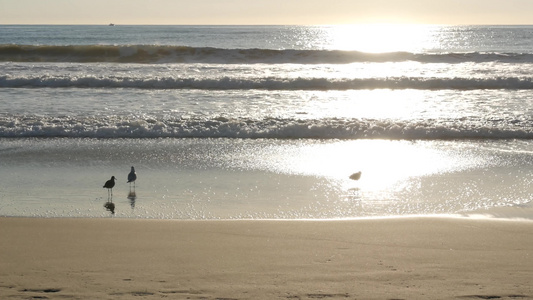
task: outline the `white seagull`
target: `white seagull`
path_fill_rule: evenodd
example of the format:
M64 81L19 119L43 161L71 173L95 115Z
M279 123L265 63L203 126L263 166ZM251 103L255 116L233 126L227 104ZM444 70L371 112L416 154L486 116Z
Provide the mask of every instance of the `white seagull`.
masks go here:
M131 182L133 182L135 187L135 181L137 178L135 170L133 166L132 165L130 173L128 175L128 179L127 183L130 183L130 187L131 186Z

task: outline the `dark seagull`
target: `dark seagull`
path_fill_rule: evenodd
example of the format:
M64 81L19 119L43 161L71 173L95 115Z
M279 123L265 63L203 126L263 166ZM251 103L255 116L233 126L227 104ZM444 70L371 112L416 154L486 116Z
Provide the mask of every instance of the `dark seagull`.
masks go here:
M110 180L106 181L103 187L103 188L107 188L108 190L108 196L110 192L112 196L112 189L115 185L115 178L113 175Z

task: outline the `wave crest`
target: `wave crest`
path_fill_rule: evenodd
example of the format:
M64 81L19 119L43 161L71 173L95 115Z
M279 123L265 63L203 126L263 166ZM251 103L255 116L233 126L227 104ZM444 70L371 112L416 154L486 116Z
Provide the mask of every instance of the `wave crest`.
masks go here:
M186 118L164 119L133 119L125 117L51 117L29 116L11 116L9 117L0 117L0 137L78 137L101 138L155 138L162 137L185 138L266 138L289 139L303 138L324 139L413 139L476 139L480 138L499 139L533 139L533 124L523 120L511 120L507 122L486 120L458 122L449 122L445 120L432 120L410 121L343 119L313 119L309 120L270 118L260 120L246 119L229 119L221 116L209 119L190 119Z
M190 78L156 77L141 78L135 77L104 77L88 76L82 77L54 76L16 77L5 75L0 77L0 87L9 88L128 88L151 89L188 89L211 90L339 90L382 89L403 89L436 90L448 89L461 90L494 89L528 90L533 88L533 78L526 77L490 78L420 78L402 77L341 79L321 78L263 78L249 79L225 77L219 78Z
M28 45L0 45L0 61L7 62L76 62L80 63L101 62L125 63L231 63L247 64L254 63L277 64L284 63L307 64L342 64L358 62L391 62L414 61L426 63L490 62L494 61L506 63L533 63L533 54L525 53L482 53L478 52L464 53L417 53L401 52L379 53L368 53L357 51L327 50L295 50L289 49L283 50L261 49L226 49L207 47L172 46L156 45L83 45L60 46Z

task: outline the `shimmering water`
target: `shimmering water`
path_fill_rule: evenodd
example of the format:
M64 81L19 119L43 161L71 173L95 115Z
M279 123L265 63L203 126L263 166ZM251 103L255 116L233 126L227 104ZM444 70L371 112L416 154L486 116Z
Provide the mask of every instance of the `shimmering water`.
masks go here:
M12 216L87 217L110 216L103 204L113 200L116 216L142 218L348 218L422 214L491 214L496 216L531 218L533 105L530 95L533 88L533 27L529 26L365 26L0 26L0 215ZM101 185L113 175L119 178L111 200ZM134 195L125 179L132 164L138 172ZM358 182L347 178L356 170L364 173Z

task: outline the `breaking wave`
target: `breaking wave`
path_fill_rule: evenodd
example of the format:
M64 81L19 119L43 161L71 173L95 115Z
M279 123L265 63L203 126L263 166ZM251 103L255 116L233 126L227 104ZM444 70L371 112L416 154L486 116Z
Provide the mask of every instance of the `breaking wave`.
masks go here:
M458 90L495 89L528 90L533 88L533 78L527 77L521 78L517 77L499 78L422 78L400 77L372 78L349 78L343 79L321 78L253 78L255 79L225 77L219 78L190 78L156 77L141 78L137 77L119 77L109 76L105 77L87 76L74 77L45 75L32 77L16 77L5 75L0 77L0 87L9 88L128 88L151 89L188 89L211 90L345 90L372 89L408 89L431 90L453 89Z
M525 53L483 53L479 52L459 53L417 53L401 52L379 53L368 53L357 51L325 50L305 50L239 49L226 49L206 47L173 46L155 45L77 45L65 46L31 45L0 45L0 62L75 62L81 63L100 62L125 63L212 63L245 64L260 63L271 64L291 63L298 64L343 64L357 62L391 62L414 61L424 63L451 63L476 62L533 63L533 54Z
M392 120L330 119L312 119L308 120L269 118L259 120L247 119L230 119L223 117L204 119L176 118L172 119L135 119L117 116L105 117L53 117L31 116L0 116L0 137L77 137L100 138L155 138L164 137L187 138L264 138L293 139L302 138L325 139L436 139L533 139L533 123L529 120L472 120L462 122L443 120L396 121Z

